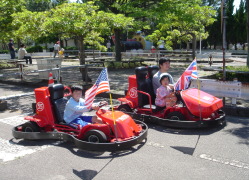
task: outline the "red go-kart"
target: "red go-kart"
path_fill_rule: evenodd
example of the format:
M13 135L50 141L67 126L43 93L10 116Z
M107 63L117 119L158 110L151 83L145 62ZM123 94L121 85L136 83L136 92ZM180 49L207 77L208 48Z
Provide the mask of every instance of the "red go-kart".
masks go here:
M222 100L216 97L197 89L189 89L175 92L172 99L176 98L177 102L167 107L162 109L155 106L155 95L153 91L152 82L153 75L158 71L158 66L149 66L147 67L137 67L135 70L135 74L128 77L129 85L128 90L124 98L119 98L120 104L114 108L116 109L128 113L135 119L141 120L147 123L155 123L161 125L170 127L189 128L193 128L204 127L209 126L215 124L225 124L225 113L220 109L224 106Z
M35 115L25 117L25 119L29 121L12 129L12 134L17 139L26 139L30 140L39 139L53 139L67 141L72 141L79 149L98 151L114 151L127 149L141 142L147 138L147 134L148 126L143 122L135 121L128 115L120 111L115 111L113 112L108 110L100 109L95 114L103 120L103 124L89 124L80 129L80 128L75 129L64 122L63 118L65 106L68 100L67 96L71 94L65 94L64 86L61 84L55 84L48 87L43 87L35 89L36 104Z

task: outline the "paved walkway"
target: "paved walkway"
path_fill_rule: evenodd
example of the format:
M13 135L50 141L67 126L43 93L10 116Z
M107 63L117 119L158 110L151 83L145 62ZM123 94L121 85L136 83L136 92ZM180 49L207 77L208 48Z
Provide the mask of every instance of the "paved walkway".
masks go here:
M48 80L46 79L42 81L39 77L39 73L32 73L24 75L23 82L18 75L13 75L5 76L1 78L1 74L19 72L19 68L13 68L11 69L0 69L0 83L4 83L0 87L0 98L4 96L10 96L33 92L34 88L43 86L47 86ZM128 89L128 77L134 74L134 68L123 69L117 69L109 68L108 73L110 84L112 94L120 95L124 95L124 90ZM70 85L75 84L85 85L85 82L82 81L81 72L80 74L79 68L74 68L72 69L66 69L61 71L62 83L66 85ZM175 81L179 78L186 68L191 62L173 62L172 60L171 67L169 73L174 77ZM211 75L215 73L214 71L203 71L202 68L209 66L207 63L198 63L198 74L200 78L204 78ZM89 75L93 82L95 82L99 74L103 67L94 67L89 69ZM232 66L241 65L246 65L246 58L238 58L235 57L232 62L226 64ZM62 67L66 67L79 65L79 60L74 60L71 61L67 60L63 60ZM27 72L38 69L35 59L33 64L26 67L24 67L24 72ZM222 61L219 62L212 65L212 66L217 67L222 67ZM157 64L154 62L146 62L148 65ZM88 88L91 84L87 86Z
M36 61L34 58L33 64L26 67L24 67L24 72L28 73L23 76L24 78L22 82L19 75L13 75L13 73L19 73L19 68L5 69L0 69L0 82L4 83L17 84L21 83L24 84L28 84L31 86L39 87L39 86L48 84L46 79L42 81L39 77L39 73L29 73L30 71L39 69L37 67ZM114 93L123 94L124 90L128 88L128 76L134 74L134 68L122 69L117 69L109 68L108 71L109 78L111 89ZM80 84L84 85L85 84L82 80L81 74L78 67L71 69L66 69L61 71L62 83L66 85L76 84ZM169 72L174 78L176 81L184 71L191 62L171 62L171 68ZM203 78L210 75L216 73L211 71L202 71L202 67L210 66L206 63L198 63L198 69L199 77ZM100 67L94 67L89 69L89 74L90 78L94 81L96 80L102 68ZM76 66L79 65L79 60L74 60L70 61L68 60L62 60L62 67ZM240 64L241 65L245 64L245 60L240 58L236 58L234 63L229 63L229 65L236 65ZM151 61L152 62L146 62L146 64L151 65L156 65L156 63ZM216 63L211 66L218 66L222 66L221 60L220 63ZM8 74L12 72L12 75L1 77L1 74Z

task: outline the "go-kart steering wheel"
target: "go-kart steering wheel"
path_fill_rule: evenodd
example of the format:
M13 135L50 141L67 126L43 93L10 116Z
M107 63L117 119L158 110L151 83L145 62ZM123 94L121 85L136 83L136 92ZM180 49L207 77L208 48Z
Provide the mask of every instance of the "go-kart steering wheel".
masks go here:
M71 90L68 86L64 86L64 97L71 96L72 94Z
M107 102L101 101L100 101L98 105L100 108L108 104Z

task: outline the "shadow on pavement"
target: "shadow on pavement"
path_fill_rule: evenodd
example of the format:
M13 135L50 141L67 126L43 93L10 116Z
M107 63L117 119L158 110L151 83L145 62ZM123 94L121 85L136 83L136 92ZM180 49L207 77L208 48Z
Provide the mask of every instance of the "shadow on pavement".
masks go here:
M213 126L206 128L194 128L190 129L176 128L170 128L162 126L154 125L150 124L147 126L151 129L153 129L160 132L173 134L184 135L209 135L217 132L223 129L224 128L224 124L223 126L221 125Z
M35 102L34 95L29 95L31 96L27 96L16 98L14 98L7 100L7 105L8 107L6 111L12 112L19 111L21 110L20 114L26 113L24 114L28 113L32 113L33 112L32 109L32 103L34 103Z
M88 169L80 171L73 169L73 173L79 177L80 178L84 180L92 180L98 173L97 171L93 170L88 170Z
M249 122L247 118L237 117L232 117L227 120L230 123L239 125L242 127L236 127L230 128L224 131L227 133L229 133L239 138L240 138L240 142L238 143L243 144L244 144L248 146L249 146Z
M192 155L194 154L195 148L190 147L176 146L169 146L172 148L181 152L185 154L193 156Z
M64 148L66 148L72 153L80 157L95 159L108 159L112 158L125 156L133 153L137 151L144 146L147 140L144 140L143 142L126 150L120 151L110 152L92 151L88 151L81 149L77 149L73 147L69 147L67 146Z

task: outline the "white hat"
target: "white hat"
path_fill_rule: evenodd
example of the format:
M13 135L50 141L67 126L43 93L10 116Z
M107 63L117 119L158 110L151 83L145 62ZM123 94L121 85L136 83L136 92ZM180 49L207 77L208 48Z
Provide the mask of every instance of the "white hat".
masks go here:
M170 79L170 77L168 73L163 73L160 75L160 80L159 81L161 84L161 80L166 77L168 77L169 81Z

